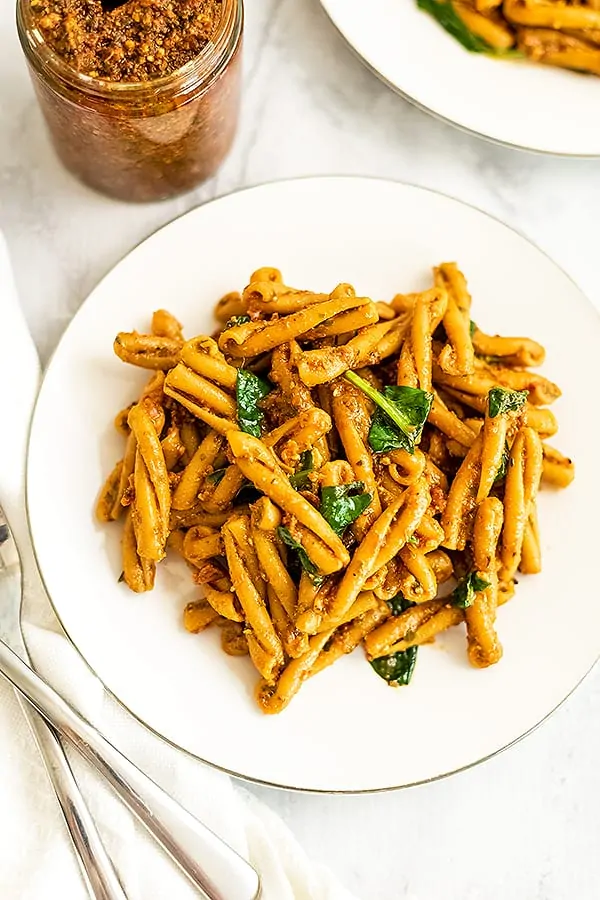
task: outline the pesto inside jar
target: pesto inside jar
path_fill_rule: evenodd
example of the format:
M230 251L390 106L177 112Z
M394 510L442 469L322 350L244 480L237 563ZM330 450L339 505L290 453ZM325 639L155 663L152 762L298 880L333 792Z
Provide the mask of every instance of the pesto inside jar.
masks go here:
M222 0L105 0L29 0L32 18L48 46L71 67L81 74L113 82L146 82L171 74L198 56L217 32L222 19Z

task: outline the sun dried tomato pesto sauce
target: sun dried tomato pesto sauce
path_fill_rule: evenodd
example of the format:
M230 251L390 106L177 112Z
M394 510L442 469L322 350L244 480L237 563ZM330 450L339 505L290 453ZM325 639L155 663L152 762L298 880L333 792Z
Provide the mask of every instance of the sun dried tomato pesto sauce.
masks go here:
M18 0L17 21L21 43L29 65L31 76L56 152L67 168L88 186L121 200L145 202L168 198L190 190L214 174L230 149L237 126L240 94L243 0L108 0Z
M147 81L170 74L195 58L215 35L222 18L222 0L129 0L121 4L104 0L29 0L34 20L48 45L66 62L82 74L111 81Z

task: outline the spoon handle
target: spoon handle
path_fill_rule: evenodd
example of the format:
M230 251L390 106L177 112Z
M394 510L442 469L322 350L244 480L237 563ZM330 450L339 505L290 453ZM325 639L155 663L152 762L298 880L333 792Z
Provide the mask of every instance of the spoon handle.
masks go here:
M51 781L52 786L69 831L88 893L95 900L128 900L113 865L102 843L94 822L80 792L67 757L56 733L50 724L31 708L28 702L20 697L23 710L27 718Z

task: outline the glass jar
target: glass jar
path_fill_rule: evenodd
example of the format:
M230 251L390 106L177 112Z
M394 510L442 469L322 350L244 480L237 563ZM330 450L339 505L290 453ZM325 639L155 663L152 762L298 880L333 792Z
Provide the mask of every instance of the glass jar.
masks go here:
M82 74L66 63L48 46L32 18L30 0L17 0L17 22L19 35L39 102L58 155L66 167L84 183L105 194L126 201L157 201L188 191L214 174L230 149L237 126L241 78L241 49L243 26L243 0L224 0L217 34L193 60L171 74L144 82L109 81Z

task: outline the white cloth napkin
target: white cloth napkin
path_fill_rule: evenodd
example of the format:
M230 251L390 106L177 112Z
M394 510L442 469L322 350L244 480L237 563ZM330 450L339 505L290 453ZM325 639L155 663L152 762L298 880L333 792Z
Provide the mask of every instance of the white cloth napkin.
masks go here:
M255 866L262 876L264 900L353 900L324 867L312 865L282 821L238 783L165 744L140 725L109 696L60 629L50 607L27 548L23 502L26 425L37 379L35 353L21 316L9 271L5 245L0 233L0 382L3 394L2 438L0 442L0 498L25 557L25 630L29 648L39 672L139 766ZM84 900L87 896L60 813L31 734L11 688L0 679L0 899L9 900ZM94 771L72 751L68 752L82 790L130 900L188 900L199 896Z

